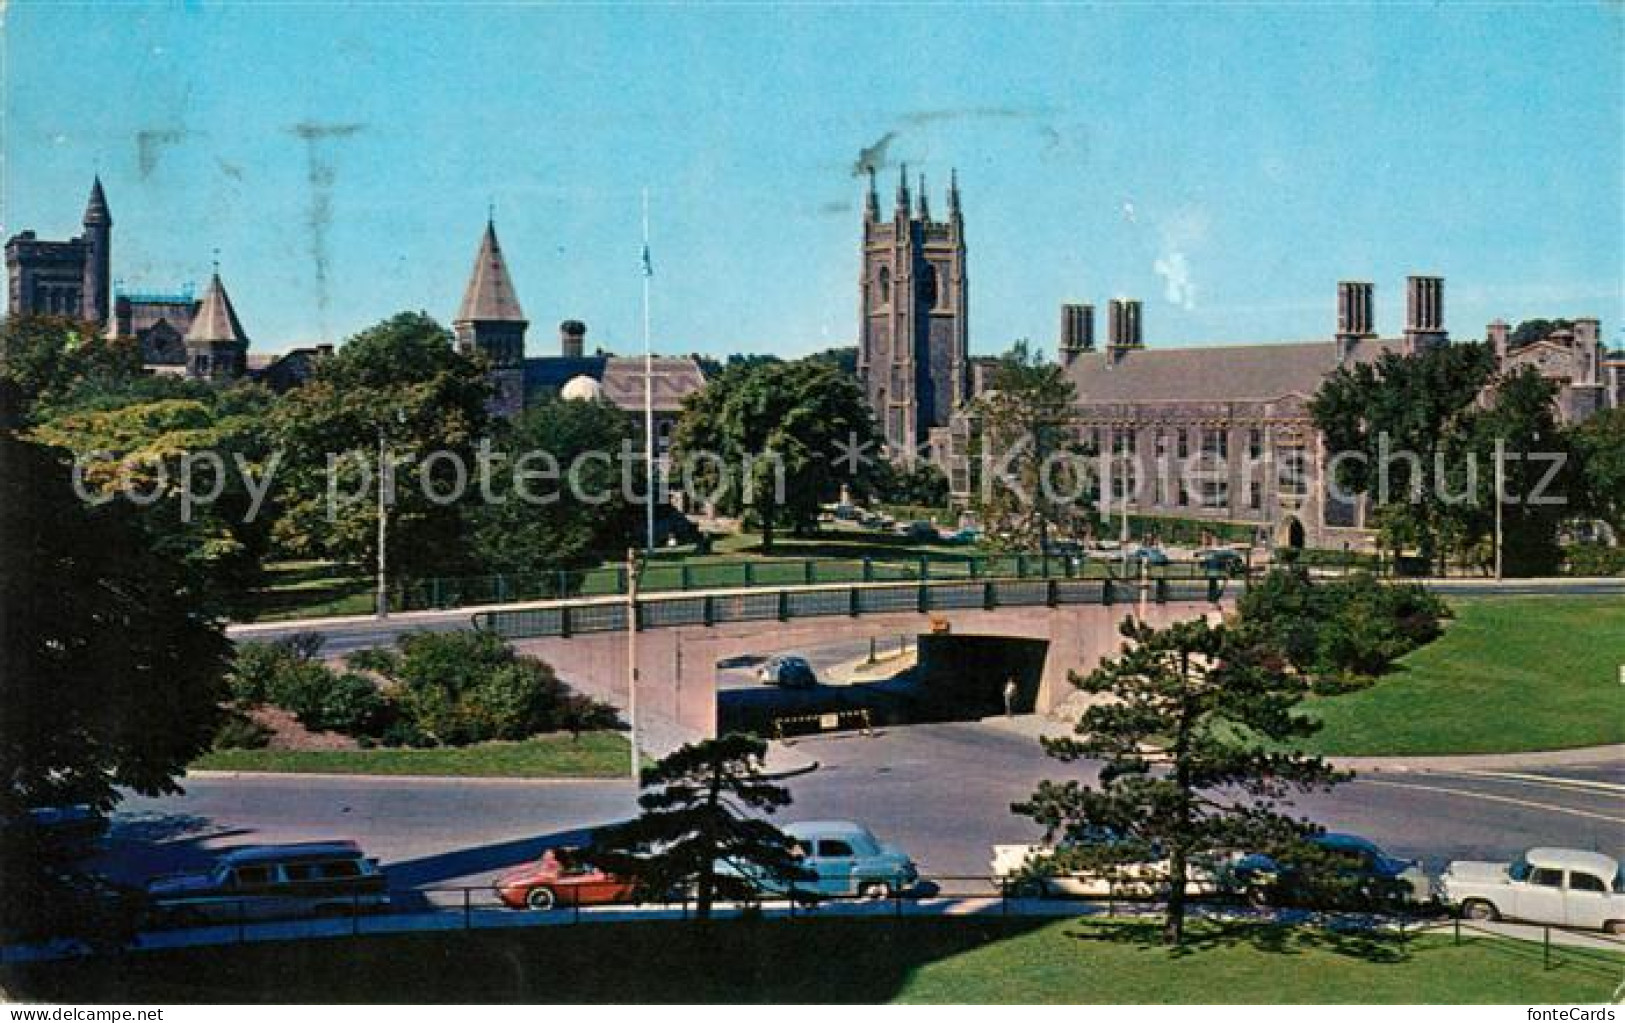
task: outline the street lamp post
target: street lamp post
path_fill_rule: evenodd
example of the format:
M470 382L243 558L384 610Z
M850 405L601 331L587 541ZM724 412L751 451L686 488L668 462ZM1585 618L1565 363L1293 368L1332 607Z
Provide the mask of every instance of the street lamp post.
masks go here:
M388 508L393 493L392 472L387 444L386 423L382 420L378 424L377 509L376 595L375 610L377 619L386 619L389 613L387 571L387 546ZM397 409L395 418L398 423L404 425L406 418L404 410Z
M384 426L380 423L378 430L377 502L376 603L375 611L378 619L388 618L387 551L387 478L389 471L387 444Z
M626 566L627 578L627 683L628 687L627 710L629 729L630 759L630 774L635 785L640 781L640 762L637 721L637 684L639 675L637 638L638 632L638 569L637 552L635 548L628 548Z

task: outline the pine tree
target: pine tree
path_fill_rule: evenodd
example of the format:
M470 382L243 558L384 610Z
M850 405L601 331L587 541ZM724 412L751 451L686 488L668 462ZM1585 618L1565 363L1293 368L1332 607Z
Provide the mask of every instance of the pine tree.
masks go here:
M1319 723L1293 712L1308 686L1290 671L1285 659L1241 629L1194 619L1159 630L1128 618L1120 630L1131 645L1073 684L1105 699L1083 712L1074 737L1043 741L1047 753L1066 763L1085 758L1103 760L1098 784L1043 781L1028 802L1013 805L1014 812L1034 817L1056 848L1055 869L1104 871L1166 857L1168 890L1163 939L1170 945L1182 943L1191 867L1236 852L1282 853L1297 849L1318 830L1312 822L1283 813L1278 804L1293 792L1326 789L1346 777L1319 759L1279 750L1279 744L1314 733Z
M812 873L798 863L792 851L794 840L755 813L771 814L792 802L790 793L761 774L767 745L753 736L731 734L720 738L686 745L642 772L641 816L597 831L591 846L576 854L578 858L613 874L634 878L642 895L658 897L676 888L693 885L696 891L696 917L706 920L717 898L749 898L760 881L789 882L812 879Z

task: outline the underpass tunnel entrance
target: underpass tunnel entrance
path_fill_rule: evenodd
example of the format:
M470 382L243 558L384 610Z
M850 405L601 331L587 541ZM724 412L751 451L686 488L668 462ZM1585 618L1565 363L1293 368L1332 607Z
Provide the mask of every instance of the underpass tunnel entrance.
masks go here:
M767 737L775 734L775 722L848 711L866 711L869 724L878 725L907 723L918 718L915 670L919 637L910 631L789 647L765 635L759 649L716 662L716 706L718 734L750 731Z
M763 649L725 659L716 665L718 734L746 731L773 737L780 726L806 722L809 717L864 710L867 722L876 726L931 722L976 720L1006 713L1006 688L1012 689L1009 710L1022 715L1036 710L1049 643L1045 640L1004 636L903 633L774 651L774 640L764 637ZM843 720L839 727L854 727L854 722Z
M975 720L1005 713L1006 688L1014 681L1010 710L1017 714L1031 714L1035 710L1049 644L1047 640L1001 636L932 634L920 636L916 682L920 720Z

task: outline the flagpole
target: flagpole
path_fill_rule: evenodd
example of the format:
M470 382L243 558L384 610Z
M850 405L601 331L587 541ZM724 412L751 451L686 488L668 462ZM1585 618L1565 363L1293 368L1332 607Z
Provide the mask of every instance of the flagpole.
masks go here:
M645 501L646 505L646 549L652 555L655 545L655 457L654 420L652 404L652 354L650 304L652 269L649 248L649 189L644 188L642 195L643 260L643 310L644 370L644 421L646 477Z

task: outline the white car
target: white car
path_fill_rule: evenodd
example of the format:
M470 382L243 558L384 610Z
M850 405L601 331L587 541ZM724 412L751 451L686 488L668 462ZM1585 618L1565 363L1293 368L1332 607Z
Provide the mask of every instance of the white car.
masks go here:
M994 845L991 866L994 883L1018 896L1065 897L1156 897L1167 892L1169 863L1166 859L1124 865L1116 869L1111 877L1102 871L1058 873L1047 870L1044 860L1054 855L1055 849L1042 845ZM1222 890L1217 872L1205 865L1192 863L1187 866L1186 892L1190 895L1214 895Z
M1510 864L1472 861L1452 861L1440 878L1440 898L1446 904L1456 908L1464 918L1478 920L1514 919L1525 922L1604 930L1613 933L1625 933L1625 876L1617 859L1597 852L1545 847L1531 849Z

